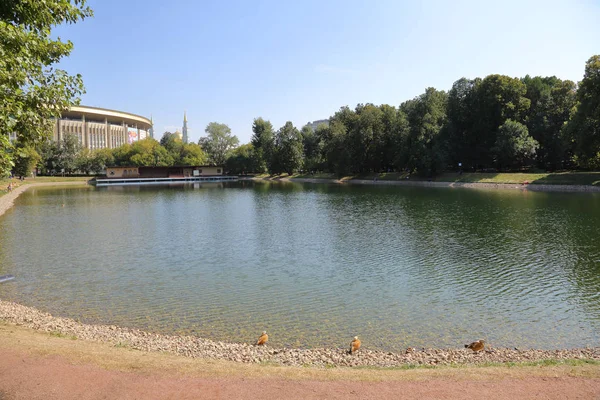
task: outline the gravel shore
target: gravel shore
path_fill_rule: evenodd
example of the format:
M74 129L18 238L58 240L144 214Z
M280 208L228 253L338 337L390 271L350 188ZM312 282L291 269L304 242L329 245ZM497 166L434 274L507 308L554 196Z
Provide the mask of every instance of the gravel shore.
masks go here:
M218 359L247 363L267 363L292 366L345 367L371 366L376 367L395 367L411 365L468 365L490 363L525 362L545 360L584 359L600 360L600 347L559 350L540 350L496 348L489 346L479 354L465 348L449 349L410 349L404 354L368 350L368 340L363 339L363 347L355 354L349 355L346 348L323 348L309 349L273 348L267 345L259 347L245 343L231 343L214 341L192 336L175 336L158 334L114 326L83 324L68 318L56 317L33 308L0 300L0 320L9 323L76 339L102 342L143 351L166 352L188 357Z

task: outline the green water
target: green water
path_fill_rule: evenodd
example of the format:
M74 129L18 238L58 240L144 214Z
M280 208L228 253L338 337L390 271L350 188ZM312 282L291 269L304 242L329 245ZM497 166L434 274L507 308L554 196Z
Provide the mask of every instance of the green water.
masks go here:
M367 348L400 351L407 347L456 347L474 339L485 338L494 346L553 348L600 345L600 195L394 187L281 184L242 182L226 184L111 188L33 188L21 195L13 208L0 218L0 274L13 274L17 279L0 285L0 299L14 301L85 322L122 325L159 332L192 334L219 340L250 342L267 329L272 346L321 347L346 347L352 337L358 334Z

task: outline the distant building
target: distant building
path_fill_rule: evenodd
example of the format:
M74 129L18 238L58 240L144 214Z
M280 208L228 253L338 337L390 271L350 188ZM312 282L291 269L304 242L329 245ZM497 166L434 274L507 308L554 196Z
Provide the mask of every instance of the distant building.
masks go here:
M112 166L110 167L106 167L106 174L107 178L180 178L200 176L218 176L223 175L223 167L219 166L171 166L167 167L151 166Z
M109 148L117 148L124 144L142 140L148 137L153 137L153 120L141 116L121 111L85 106L73 106L67 111L62 113L60 118L56 119L54 123L52 139L59 142L68 134L75 135L83 147L91 150Z
M174 137L175 141L182 142L183 142L183 137L184 137L182 133L178 130L177 130L172 134L176 137Z
M329 119L325 119L321 120L317 120L312 122L307 123L306 125L310 126L313 131L316 131L317 127L322 124L324 124L327 126L329 126Z

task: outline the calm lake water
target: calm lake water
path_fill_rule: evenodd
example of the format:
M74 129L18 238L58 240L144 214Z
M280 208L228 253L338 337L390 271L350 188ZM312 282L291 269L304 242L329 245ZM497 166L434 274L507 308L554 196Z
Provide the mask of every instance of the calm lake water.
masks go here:
M399 351L407 347L456 347L478 338L486 338L493 346L551 348L600 345L600 196L596 194L572 194L482 190L259 183L241 182L225 184L149 187L93 188L33 188L21 195L13 208L0 218L0 274L14 274L17 279L0 285L0 297L88 323L115 324L166 333L187 333L218 340L252 342L263 329L269 331L272 346L321 347L345 347L354 335L360 335L366 348Z

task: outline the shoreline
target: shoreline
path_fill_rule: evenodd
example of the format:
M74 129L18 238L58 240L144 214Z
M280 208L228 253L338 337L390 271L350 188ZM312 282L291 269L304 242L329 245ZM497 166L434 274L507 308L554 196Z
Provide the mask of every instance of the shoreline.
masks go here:
M55 186L66 186L85 185L89 184L85 181L67 181L63 182L35 182L22 184L17 187L10 192L0 196L0 217L9 209L14 205L14 201L24 192L30 188L34 187Z
M261 364L271 364L287 366L344 367L354 367L405 368L415 366L499 364L533 362L548 360L592 360L600 362L600 347L565 349L558 350L514 349L490 347L481 353L475 353L465 348L451 349L423 349L408 351L402 354L368 349L368 344L355 355L348 355L345 348L324 348L306 349L259 347L244 343L235 343L216 341L197 337L159 334L111 325L94 325L84 324L68 318L56 317L33 308L14 303L4 301L0 299L0 321L56 335L93 342L108 343L118 347L124 347L147 352L165 352L185 357L233 361L238 363ZM516 185L488 184L456 184L441 182L356 181L352 184L396 184L410 186L455 187L487 187L506 189L523 189ZM22 185L0 198L0 217L12 206L16 198L30 187L45 186L80 185L88 183L80 182L42 182ZM276 180L318 183L348 183L337 180L280 178ZM269 181L269 179L251 178L255 180Z
M556 400L594 398L600 397L600 363L573 360L562 363L536 363L477 366L387 369L373 368L319 368L285 367L268 364L247 364L216 360L181 357L165 353L148 353L105 344L70 339L0 322L0 370L4 379L0 379L0 397L8 399L50 399L73 400L110 398L179 399L238 399L242 398L265 399L344 399L348 398L375 399L397 399L402 392L402 398L420 400L428 398L459 399L471 398L486 399L544 398Z
M465 182L452 182L396 180L382 180L346 179L299 178L252 178L240 178L240 180L268 181L272 181L324 184L380 185L395 186L418 187L449 188L488 189L505 190L515 190L541 192L573 192L600 193L600 186L582 185L527 184L501 183Z
M358 353L349 356L346 348L319 348L309 349L260 347L252 344L215 341L194 336L167 335L111 325L93 325L81 323L69 318L55 317L31 307L0 300L0 321L48 333L54 336L65 337L75 340L98 342L145 352L163 352L191 358L222 360L248 364L268 364L286 366L327 368L342 367L411 368L417 366L464 366L540 362L550 360L561 362L569 360L592 360L600 363L600 347L580 348L553 350L495 348L490 346L478 354L464 348L436 349L411 349L402 354L368 349L368 342L363 340L364 345Z

